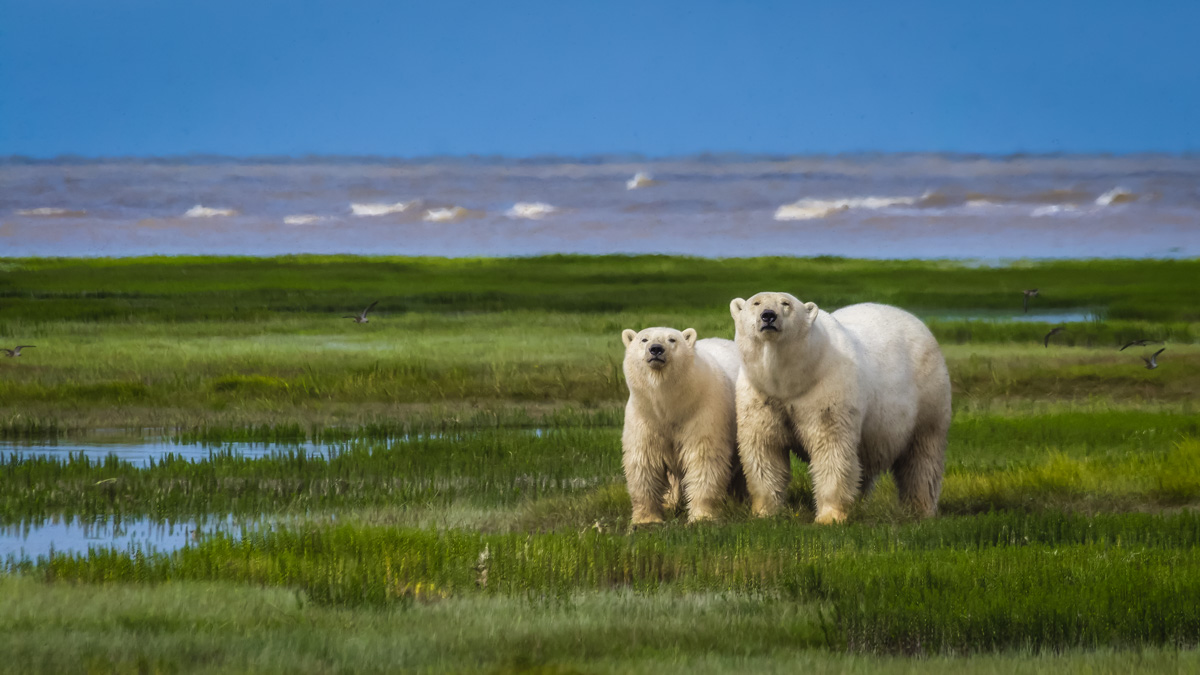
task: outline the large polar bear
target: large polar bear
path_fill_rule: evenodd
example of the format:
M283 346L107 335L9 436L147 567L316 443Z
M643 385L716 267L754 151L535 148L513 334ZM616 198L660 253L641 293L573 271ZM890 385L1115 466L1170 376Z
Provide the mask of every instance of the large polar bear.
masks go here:
M848 306L830 314L785 292L762 292L747 300L735 299L730 304L743 366L737 385L737 417L739 450L755 515L769 515L781 509L791 476L789 447L809 462L819 523L843 522L856 495L868 492L881 471L892 470L902 500L925 516L935 514L942 481L947 434L951 418L951 390L947 369L936 340L919 318L891 306L870 303Z
M711 519L741 469L736 453L735 383L741 365L736 344L728 340L712 338L697 341L696 330L655 327L636 332L628 328L621 334L625 345L624 372L630 394L626 408L623 438L623 464L633 509L631 522L635 525L662 522L664 506L672 507L682 498L688 506L690 521Z

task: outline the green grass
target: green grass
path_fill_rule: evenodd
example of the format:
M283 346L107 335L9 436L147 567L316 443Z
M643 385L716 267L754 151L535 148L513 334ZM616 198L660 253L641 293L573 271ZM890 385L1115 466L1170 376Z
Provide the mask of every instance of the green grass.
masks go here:
M982 267L950 262L775 258L714 260L659 256L555 256L503 259L457 259L331 256L288 256L275 258L0 259L4 277L0 290L7 320L160 321L230 320L253 321L280 313L299 314L342 313L382 297L381 312L448 313L526 310L574 313L724 309L731 298L765 290L793 289L798 296L831 308L866 300L886 302L921 312L1019 309L1022 289L1038 286L1042 292L1034 302L1037 309L1099 308L1108 318L1195 322L1200 319L1189 290L1200 273L1200 260L1108 260L1029 262L1000 267ZM162 302L170 297L186 297L187 302Z
M981 405L1015 399L1186 402L1194 400L1200 373L1200 311L1189 295L1200 261L1060 261L987 268L946 262L765 259L719 261L661 257L551 257L497 260L300 257L264 259L210 258L149 258L110 260L3 260L0 268L0 341L38 345L17 359L0 359L0 433L19 437L40 428L245 426L250 425L360 425L427 413L429 408L616 407L623 398L621 329L651 325L694 326L702 336L733 337L727 309L730 298L768 288L786 288L829 309L860 301L888 301L931 317L977 312L984 317L1019 313L1020 288L1041 286L1037 311L1097 311L1103 320L1075 322L1046 349L1041 342L1052 324L933 318L928 323L947 351L959 404ZM1167 340L1160 370L1141 369L1140 349L1116 350L1135 337ZM360 326L340 317L374 299L382 299L371 324Z
M563 406L598 408L619 406L626 395L621 368L623 349L618 337L622 326L695 323L666 316L642 317L563 316L547 312L448 318L435 323L422 318L381 319L365 328L335 319L269 322L258 333L238 335L244 325L197 323L173 335L169 325L128 326L65 324L6 339L39 345L19 358L0 360L0 408L22 419L6 423L0 412L0 428L23 434L28 425L91 426L94 418L108 419L102 426L192 426L210 424L313 423L362 424L404 417L434 405L449 407ZM944 344L959 406L1015 399L1194 402L1200 377L1200 346L1171 343L1154 371L1144 369L1136 348L1120 352L1112 345L1091 348L1056 345L1049 349L1020 333L1008 343Z
M331 446L329 460L284 447L266 459L247 459L215 448L207 461L193 462L172 455L143 469L113 458L94 462L78 456L68 460L25 458L16 451L0 462L0 520L14 521L57 513L88 517L98 515L180 517L217 512L243 514L284 511L299 512L348 506L405 506L465 504L496 506L586 489L614 480L620 473L619 430L551 429L539 434L524 430L481 432L416 432L417 437L393 443L358 441Z
M629 589L642 595L682 597L711 594L809 605L806 619L794 621L792 639L833 651L914 654L1141 645L1193 647L1200 636L1200 550L1200 515L1191 512L1161 518L1141 513L1086 517L1047 513L1039 515L1004 514L939 520L906 526L854 525L836 529L800 528L784 519L736 526L672 527L632 536L590 530L532 535L344 526L280 529L235 540L221 535L171 555L94 551L86 556L58 556L15 567L27 576L49 582L147 584L223 581L289 589L322 606L413 608L451 598L485 596L524 598L534 603L567 604L579 593Z
M1040 653L1014 651L970 657L936 656L920 659L847 655L816 647L823 636L809 632L820 616L819 606L763 596L742 598L726 594L652 596L623 592L576 594L557 602L490 596L429 598L405 607L336 609L304 602L292 591L218 583L172 581L157 585L46 585L26 579L0 579L0 655L0 672L25 673L99 672L296 673L430 671L501 673L682 673L751 672L777 673L996 674L1055 672L1063 675L1144 672L1191 672L1200 666L1198 652L1161 648Z
M20 529L55 520L250 522L234 535L218 528L179 551L107 550L2 561L0 600L0 672L389 672L397 670L533 672L1108 672L1196 670L1200 635L1200 347L1200 304L1192 297L1200 261L1055 261L986 268L947 262L560 256L506 261L296 256L272 259L0 260L0 343L37 344L19 358L0 363L0 526ZM848 526L815 527L808 469L797 460L785 515L753 520L744 504L730 502L716 523L688 527L679 513L662 526L632 533L619 456L624 386L619 330L654 325L693 326L704 336L731 336L728 300L764 289L786 289L831 309L860 300L891 302L926 316L947 357L956 401L939 518L919 522L898 505L890 477L854 507ZM112 434L165 437L209 450L200 462L170 456L143 467L115 460L35 459L22 454L21 443L96 439ZM1021 288L1041 287L1034 310L1098 313L1042 346L1049 324L936 318L1018 313ZM1142 349L1116 350L1140 336L1168 341L1157 371L1142 368ZM380 311L366 327L339 318L377 298ZM230 452L230 443L272 443L272 453L252 460ZM305 456L296 443L326 445L329 457Z
M111 516L183 519L212 513L255 514L298 514L344 508L403 509L459 506L489 508L511 515L517 505L528 508L521 521L531 527L539 522L538 510L553 509L556 516L541 521L540 528L589 526L597 521L624 528L629 506L622 490L612 499L606 486L621 484L619 426L595 425L592 416L564 413L544 427L477 427L474 421L364 430L360 440L344 441L318 429L315 438L329 440L329 458L309 455L284 443L266 458L249 459L222 449L221 440L305 440L302 429L291 429L297 435L201 434L191 440L210 440L209 459L195 462L171 455L144 468L112 458L100 461L78 456L67 459L25 457L18 448L0 456L0 523L35 521L57 514L85 518ZM1036 415L1022 417L961 415L952 427L942 502L943 513L979 513L995 509L1060 508L1099 510L1170 507L1200 502L1200 422L1195 415L1130 411ZM880 518L900 518L887 482L861 508ZM804 512L812 502L805 465L796 462L793 506Z
M38 518L105 514L178 520L208 513L258 514L268 523L234 538L220 533L174 553L94 550L88 554L8 561L10 572L51 583L120 584L237 583L286 589L302 600L331 608L395 608L422 613L427 605L493 596L569 606L581 594L634 590L650 605L713 594L765 609L774 601L808 607L786 633L819 651L891 654L954 654L1141 646L1192 647L1200 637L1200 509L1200 445L1194 416L1131 411L1126 413L1062 413L1042 417L968 416L956 422L940 518L916 522L895 504L894 488L887 479L854 511L852 524L836 528L811 526L811 490L802 464L796 467L791 516L751 521L743 505L730 504L721 524L688 528L677 519L660 528L627 534L629 504L619 480L616 428L567 426L533 434L523 430L458 429L413 440L352 442L328 461L289 454L250 460L217 453L204 462L165 461L143 469L121 462L7 460L2 466L5 521L37 523ZM433 514L473 509L485 515L442 528ZM408 510L424 511L424 527L405 517ZM679 640L657 632L651 639Z

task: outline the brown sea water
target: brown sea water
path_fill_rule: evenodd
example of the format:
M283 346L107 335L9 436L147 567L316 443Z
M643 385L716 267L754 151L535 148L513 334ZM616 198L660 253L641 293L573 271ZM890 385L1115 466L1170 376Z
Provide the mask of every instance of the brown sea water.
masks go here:
M869 258L955 258L998 260L1013 258L1188 257L1200 255L1200 157L1154 156L979 157L915 154L818 157L709 156L653 160L627 157L517 160L493 158L409 160L365 158L255 159L208 158L32 161L19 158L0 159L0 256L123 256L157 254L243 254L337 253L460 256L517 256L550 253L664 253L711 257L836 255Z

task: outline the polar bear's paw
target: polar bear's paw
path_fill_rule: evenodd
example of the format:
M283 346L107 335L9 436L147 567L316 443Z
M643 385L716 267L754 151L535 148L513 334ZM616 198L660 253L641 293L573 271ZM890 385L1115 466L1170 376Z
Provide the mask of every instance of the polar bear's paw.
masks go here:
M754 517L771 517L780 513L783 509L778 500L759 499L752 499L752 505L751 509Z
M845 522L847 519L847 514L841 509L833 507L822 507L819 511L815 519L815 524L832 524Z
M633 521L630 526L631 531L635 531L647 529L662 525L664 522L663 518L659 517L647 517Z

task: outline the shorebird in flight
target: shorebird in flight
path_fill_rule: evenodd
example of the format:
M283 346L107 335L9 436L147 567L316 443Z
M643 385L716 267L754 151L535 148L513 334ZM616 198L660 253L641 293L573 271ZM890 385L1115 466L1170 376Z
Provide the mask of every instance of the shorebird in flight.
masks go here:
M1057 334L1066 330L1064 326L1059 326L1051 329L1050 332L1045 335L1044 340L1044 347L1048 347L1048 343L1051 337Z
M369 323L369 320L367 316L368 312L372 310L378 303L378 300L373 302L358 314L356 315L347 315L342 318L350 318L354 319L356 323L363 324Z
M1035 288L1033 289L1029 289L1023 290L1023 309L1027 314L1030 298L1038 296L1039 289Z
M0 348L0 352L1 351L5 352L6 356L10 358L16 357L20 356L22 349L33 348L37 346L31 345L18 345L12 349L8 349Z
M1160 349L1153 354L1149 357L1142 357L1143 361L1146 363L1145 368L1148 369L1154 369L1158 367L1157 360L1158 355L1165 351L1165 347Z
M1146 346L1152 344L1158 344L1164 342L1160 340L1141 339L1128 342L1118 350L1122 351L1127 348L1133 346Z

